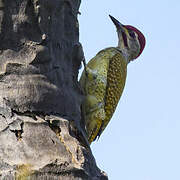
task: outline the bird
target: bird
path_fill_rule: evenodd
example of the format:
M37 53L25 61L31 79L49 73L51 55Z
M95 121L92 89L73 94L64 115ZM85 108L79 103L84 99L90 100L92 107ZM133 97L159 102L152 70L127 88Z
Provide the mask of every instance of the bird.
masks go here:
M144 49L146 42L145 36L136 28L130 25L124 25L112 16L110 14L109 16L113 23L116 27L118 38L118 46L106 48L97 53L95 57L90 60L85 67L79 80L80 86L84 94L84 98L82 104L82 112L84 119L85 123L85 127L87 134L87 138L90 145L97 137L99 138L102 133L111 119L119 101L123 91L125 85L127 73L127 65L132 61L138 58L141 54Z

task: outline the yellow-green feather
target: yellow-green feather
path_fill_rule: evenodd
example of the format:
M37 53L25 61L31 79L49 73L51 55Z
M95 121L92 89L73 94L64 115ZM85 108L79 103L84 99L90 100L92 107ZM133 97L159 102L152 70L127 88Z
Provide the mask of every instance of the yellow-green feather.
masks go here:
M87 73L83 72L80 81L81 86L86 96L83 105L83 110L84 114L87 133L90 144L96 137L101 135L102 131L104 130L112 116L118 103L124 87L126 78L126 74L127 64L124 58L119 50L115 48L108 48L101 51L91 60L89 62L86 67Z
M100 135L107 125L113 114L115 110L121 96L124 88L126 79L127 71L127 63L123 57L120 53L118 53L112 57L109 64L109 68L107 76L107 86L105 100L105 107L106 117L104 121L104 123L101 128L101 132L97 135L101 136Z

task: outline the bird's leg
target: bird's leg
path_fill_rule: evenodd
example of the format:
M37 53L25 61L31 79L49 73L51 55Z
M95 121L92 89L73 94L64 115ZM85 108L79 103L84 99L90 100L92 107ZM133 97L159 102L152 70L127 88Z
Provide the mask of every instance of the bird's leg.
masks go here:
M98 75L96 70L92 70L91 68L87 67L86 68L85 72L86 70L86 78L91 79L89 80L93 80L96 79Z
M86 83L89 81L93 80L97 78L97 73L98 72L94 71L88 67L84 64L85 62L85 60L83 60L84 67L85 77L85 83L84 81L85 86L83 87L86 87ZM84 92L85 94L86 96L88 94L86 88Z

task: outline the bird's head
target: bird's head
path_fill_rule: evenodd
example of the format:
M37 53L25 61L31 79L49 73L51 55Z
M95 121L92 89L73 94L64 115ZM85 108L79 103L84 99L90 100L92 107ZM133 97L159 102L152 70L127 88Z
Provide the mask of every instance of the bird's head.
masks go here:
M144 35L136 28L132 26L128 25L124 25L120 23L120 22L110 15L109 15L111 19L115 25L116 26L119 40L118 45L118 49L120 49L123 54L126 58L128 62L133 60L140 56L145 46L146 41Z

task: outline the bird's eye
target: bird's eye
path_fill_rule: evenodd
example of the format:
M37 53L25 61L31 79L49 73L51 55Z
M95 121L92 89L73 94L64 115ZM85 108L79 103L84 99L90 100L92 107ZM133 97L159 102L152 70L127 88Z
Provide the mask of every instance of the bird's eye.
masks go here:
M129 34L132 38L135 38L135 33L132 31L130 31Z

